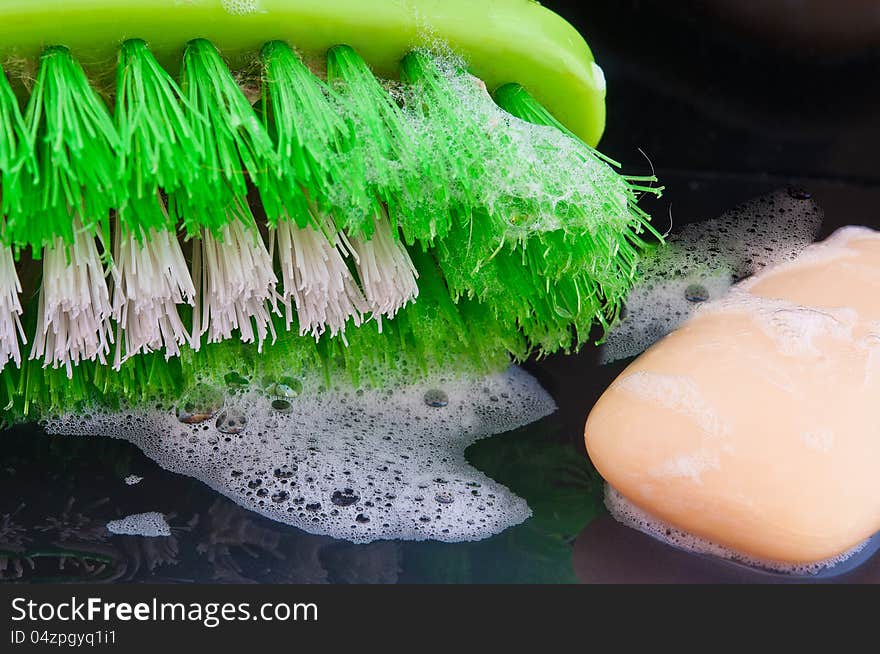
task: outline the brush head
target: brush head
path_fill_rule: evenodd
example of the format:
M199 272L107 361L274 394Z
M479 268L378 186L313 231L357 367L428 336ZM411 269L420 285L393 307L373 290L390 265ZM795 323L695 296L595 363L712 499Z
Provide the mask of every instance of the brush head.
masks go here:
M323 369L328 384L342 374L361 384L383 385L443 367L500 369L512 358L575 349L588 340L592 327L612 323L634 276L649 218L636 205L641 192L658 192L651 178L625 177L578 135L586 125L558 117L522 84L504 84L493 101L486 83L471 72L484 64L491 83L557 66L536 88L545 95L564 80L576 99L585 86L559 58L592 62L580 40L547 45L565 32L555 17L531 2L494 2L473 10L460 3L419 2L417 11L382 2L364 23L362 3L282 3L261 0L245 13L214 2L193 2L162 15L163 2L150 2L122 15L129 3L68 3L44 7L38 18L46 30L28 27L6 52L35 57L37 44L54 43L60 19L73 36L41 50L22 110L5 76L0 78L0 165L4 218L0 235L23 262L0 256L0 356L18 364L23 333L31 341L26 363L5 366L0 375L10 417L63 411L91 404L153 402L197 383L222 387L230 374L267 387L308 370ZM477 48L473 21L491 20L499 35L482 44L498 56ZM37 11L6 2L0 8L13 23ZM532 48L514 37L536 10ZM27 257L43 260L40 286L29 283ZM108 70L112 53L116 81L101 86L90 73ZM111 34L96 35L101 20L120 14ZM416 34L430 34L434 49L413 48ZM236 66L243 47L251 53L246 72ZM319 66L298 51L317 52L324 58ZM394 58L395 74L378 76ZM366 43L367 59L350 43Z

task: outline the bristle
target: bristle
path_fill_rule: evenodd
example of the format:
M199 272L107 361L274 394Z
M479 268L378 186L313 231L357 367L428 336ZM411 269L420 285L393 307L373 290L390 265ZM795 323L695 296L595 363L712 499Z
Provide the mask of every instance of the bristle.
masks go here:
M11 359L17 366L21 366L21 357L19 341L27 342L21 323L22 308L19 297L22 289L15 267L13 258L10 248L3 246L0 250L0 371L4 368Z
M414 113L421 119L421 126L427 145L448 172L446 176L458 203L463 208L480 206L484 171L491 165L498 166L503 152L489 150L490 144L487 140L488 125L472 112L475 106L464 104L451 81L461 79L461 72L456 68L456 76L447 76L434 59L428 53L416 51L407 55L401 63L401 78L410 85L409 94Z
M417 273L406 249L397 237L393 235L387 215L383 214L375 216L372 237L368 239L357 237L351 238L351 247L354 254L359 278L370 310L378 323L380 333L383 317L392 318L407 304L416 300L419 292L416 281Z
M501 108L518 118L531 124L548 127L566 137L565 141L555 140L569 145L580 165L576 170L592 182L593 197L569 197L558 209L586 219L591 219L597 228L610 227L623 237L634 236L631 243L639 248L645 244L637 235L645 231L662 241L662 236L651 227L649 217L637 204L640 194L661 195L663 187L650 185L657 181L654 176L632 176L619 174L616 169L620 168L620 164L577 138L519 84L508 84L496 91L496 100ZM589 198L597 206L590 212ZM629 229L619 229L622 223ZM604 218L601 223L595 218Z
M170 213L161 195L178 193L187 196L199 177L203 145L196 139L182 104L181 91L172 78L159 65L143 41L130 39L122 44L117 74L117 88L114 117L120 140L119 181L126 190L126 200L117 210L121 226L140 241L148 230L175 230L180 217ZM191 115L194 109L185 107Z
M181 89L159 65L143 41L130 39L122 44L118 69L115 120L121 140L120 178L127 191L127 202L118 209L114 243L114 258L117 267L113 295L113 315L118 324L114 366L117 370L132 356L162 349L166 358L179 355L180 348L192 338L179 315L178 305L194 305L195 289L175 233L180 216L170 212L165 194L190 197L190 189L197 186L204 145L196 139L185 108L191 116L195 110L183 102Z
M6 240L11 240L8 232L5 218L10 214L20 213L22 197L21 176L24 171L32 176L36 175L36 163L32 141L26 129L17 99L14 94L5 73L0 68L0 208L3 218L1 237Z
M467 225L455 225L438 245L441 266L453 297L477 298L499 321L518 325L539 352L567 351L584 343L594 322L606 326L617 312L636 273L636 260L645 243L638 234L646 230L647 216L636 206L637 194L649 188L634 184L614 171L608 160L549 121L537 128L497 109L482 84L452 64L441 67L425 53L412 53L403 61L403 74L416 88L415 98L424 98L424 111L430 131L447 140L447 149L463 159L456 180L465 179L461 192L474 210Z
M269 206L279 206L278 194L279 164L273 143L263 124L258 118L214 46L204 39L196 39L188 44L183 57L182 86L184 98L193 111L188 116L195 139L203 153L199 175L185 189L172 194L174 210L179 211L189 235L194 237L204 228L219 233L229 219L226 207L246 204L248 178L256 185L264 203Z
M368 167L369 189L380 199L405 230L409 243L416 239L431 240L445 229L445 216L454 211L454 198L443 151L427 140L424 128L415 112L407 114L398 104L402 99L383 87L361 57L350 46L336 46L327 52L327 75L332 87L344 101L346 109L345 115Z
M316 204L322 212L335 211L346 223L342 227L355 228L373 205L366 186L363 155L356 150L352 131L344 119L338 100L327 84L313 74L286 43L274 41L265 45L262 52L265 79L262 103L263 118L274 138L280 167L279 194L280 206L264 205L270 227L281 215L293 219L301 228L311 223L310 203Z
M112 303L114 319L118 324L116 353L113 366L118 370L123 362L135 355L164 349L166 359L179 355L181 346L190 341L190 335L179 314L178 305L185 304L194 306L196 292L179 243L175 234L164 229L151 229L141 241L117 224L113 256L116 266Z
M268 334L275 340L275 329L270 312L278 313L276 291L277 279L273 271L271 258L263 243L249 210L245 205L229 208L229 219L216 236L211 230L205 228L200 241L194 242L193 279L201 283L201 292L197 299L195 314L200 314L200 322L193 327L193 339L207 333L209 343L218 343L231 338L235 329L239 331L241 341L247 343L257 342L260 351Z
M104 271L98 251L96 239L80 226L78 219L73 219L74 241L69 247L59 236L44 254L42 287L40 291L37 327L30 359L43 359L44 366L63 367L70 379L73 366L84 360L96 360L105 365L113 338L110 320L112 312Z
M21 211L21 174L24 167L30 175L36 174L32 148L27 138L24 123L18 103L4 72L0 69L0 211L3 219L0 223L0 237L5 241L9 240L6 217L9 213ZM12 360L19 368L21 364L20 341L27 342L21 323L22 308L20 300L21 284L17 273L11 248L0 246L0 371Z
M7 219L10 236L15 243L30 246L38 253L45 244L55 244L59 237L64 244L74 244L74 223L89 231L98 229L109 236L109 211L124 202L124 193L119 186L117 159L119 151L119 138L104 102L92 88L82 68L66 48L52 47L44 52L25 116L28 140L35 144L39 176L23 174L23 196L20 211L12 211Z
M289 330L293 321L291 302L295 308L300 335L309 334L317 340L327 330L332 337L344 332L349 319L357 328L362 322L362 314L369 310L369 306L344 260L349 253L334 226L325 218L317 221L321 228L313 226L299 227L291 221L283 220L278 222L275 233L283 287L282 299L286 312L286 325Z

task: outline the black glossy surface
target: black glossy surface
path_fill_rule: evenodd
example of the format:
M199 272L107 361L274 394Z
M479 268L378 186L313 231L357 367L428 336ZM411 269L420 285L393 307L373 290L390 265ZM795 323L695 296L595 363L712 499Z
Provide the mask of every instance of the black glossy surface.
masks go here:
M195 481L163 471L124 442L51 438L31 426L3 433L0 460L0 576L31 581L81 579L98 581L261 582L786 582L799 580L756 572L679 552L613 522L601 507L601 483L585 459L582 426L593 403L626 363L597 367L595 351L589 347L577 356L556 356L527 365L557 400L559 413L517 432L480 442L467 451L471 462L527 499L536 517L485 542L459 544L382 542L362 547L307 534L249 513ZM875 161L880 144L880 93L878 57L862 49L793 47L756 26L737 25L691 3L604 0L585 3L544 2L567 16L586 36L608 77L608 128L601 149L637 173L647 166L639 148L643 149L668 191L650 205L660 227L711 218L741 202L776 188L794 185L807 189L826 211L823 235L844 224L880 225L880 176ZM109 535L103 527L107 520L142 511L165 511L173 530L173 537L153 539ZM880 555L835 581L868 582L880 580ZM144 476L143 483L128 487L121 480L130 473Z

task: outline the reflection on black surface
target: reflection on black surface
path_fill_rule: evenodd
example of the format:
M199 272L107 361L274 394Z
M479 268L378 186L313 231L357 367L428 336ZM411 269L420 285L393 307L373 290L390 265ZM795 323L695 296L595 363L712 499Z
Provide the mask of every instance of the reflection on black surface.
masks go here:
M849 570L839 575L834 569L815 577L798 577L752 569L742 565L707 556L695 555L665 544L652 537L623 525L606 514L588 524L577 538L574 549L574 565L579 581L590 584L616 583L661 584L754 583L880 583L880 554L876 553L852 570L842 563L840 568Z
M347 583L574 582L570 548L576 534L601 510L601 483L580 449L574 446L551 418L509 435L480 441L468 450L468 461L527 500L534 514L527 522L481 542L457 543L379 541L363 545L312 535L245 510L192 478L164 471L126 442L91 438L49 437L35 426L24 426L2 433L4 459L0 472L0 498L15 498L15 504L0 500L0 581L13 582ZM147 537L111 534L106 523L132 513L162 512L171 528L171 537ZM137 485L127 485L124 480L131 473L144 478Z
M18 499L15 509L0 504L0 580L24 582L111 581L275 583L324 583L332 576L335 581L372 583L397 581L400 548L394 543L378 543L372 546L344 548L331 538L313 536L261 518L186 477L162 471L131 446L121 442L47 436L35 427L22 427L4 433L4 464L0 474L0 497ZM128 514L153 510L163 513L172 529L171 537L147 537L110 534L106 522ZM123 478L134 471L145 478L136 486L126 486Z

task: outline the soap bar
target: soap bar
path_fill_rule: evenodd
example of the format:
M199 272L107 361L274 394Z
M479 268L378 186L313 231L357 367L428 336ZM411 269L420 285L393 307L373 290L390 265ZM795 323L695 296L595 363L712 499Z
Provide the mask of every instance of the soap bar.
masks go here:
M726 297L705 305L688 321L629 365L595 404L585 427L586 449L599 472L618 493L652 517L753 560L800 564L832 559L852 549L880 529L880 233L862 227L847 227L807 249L794 261L772 267L736 285Z

